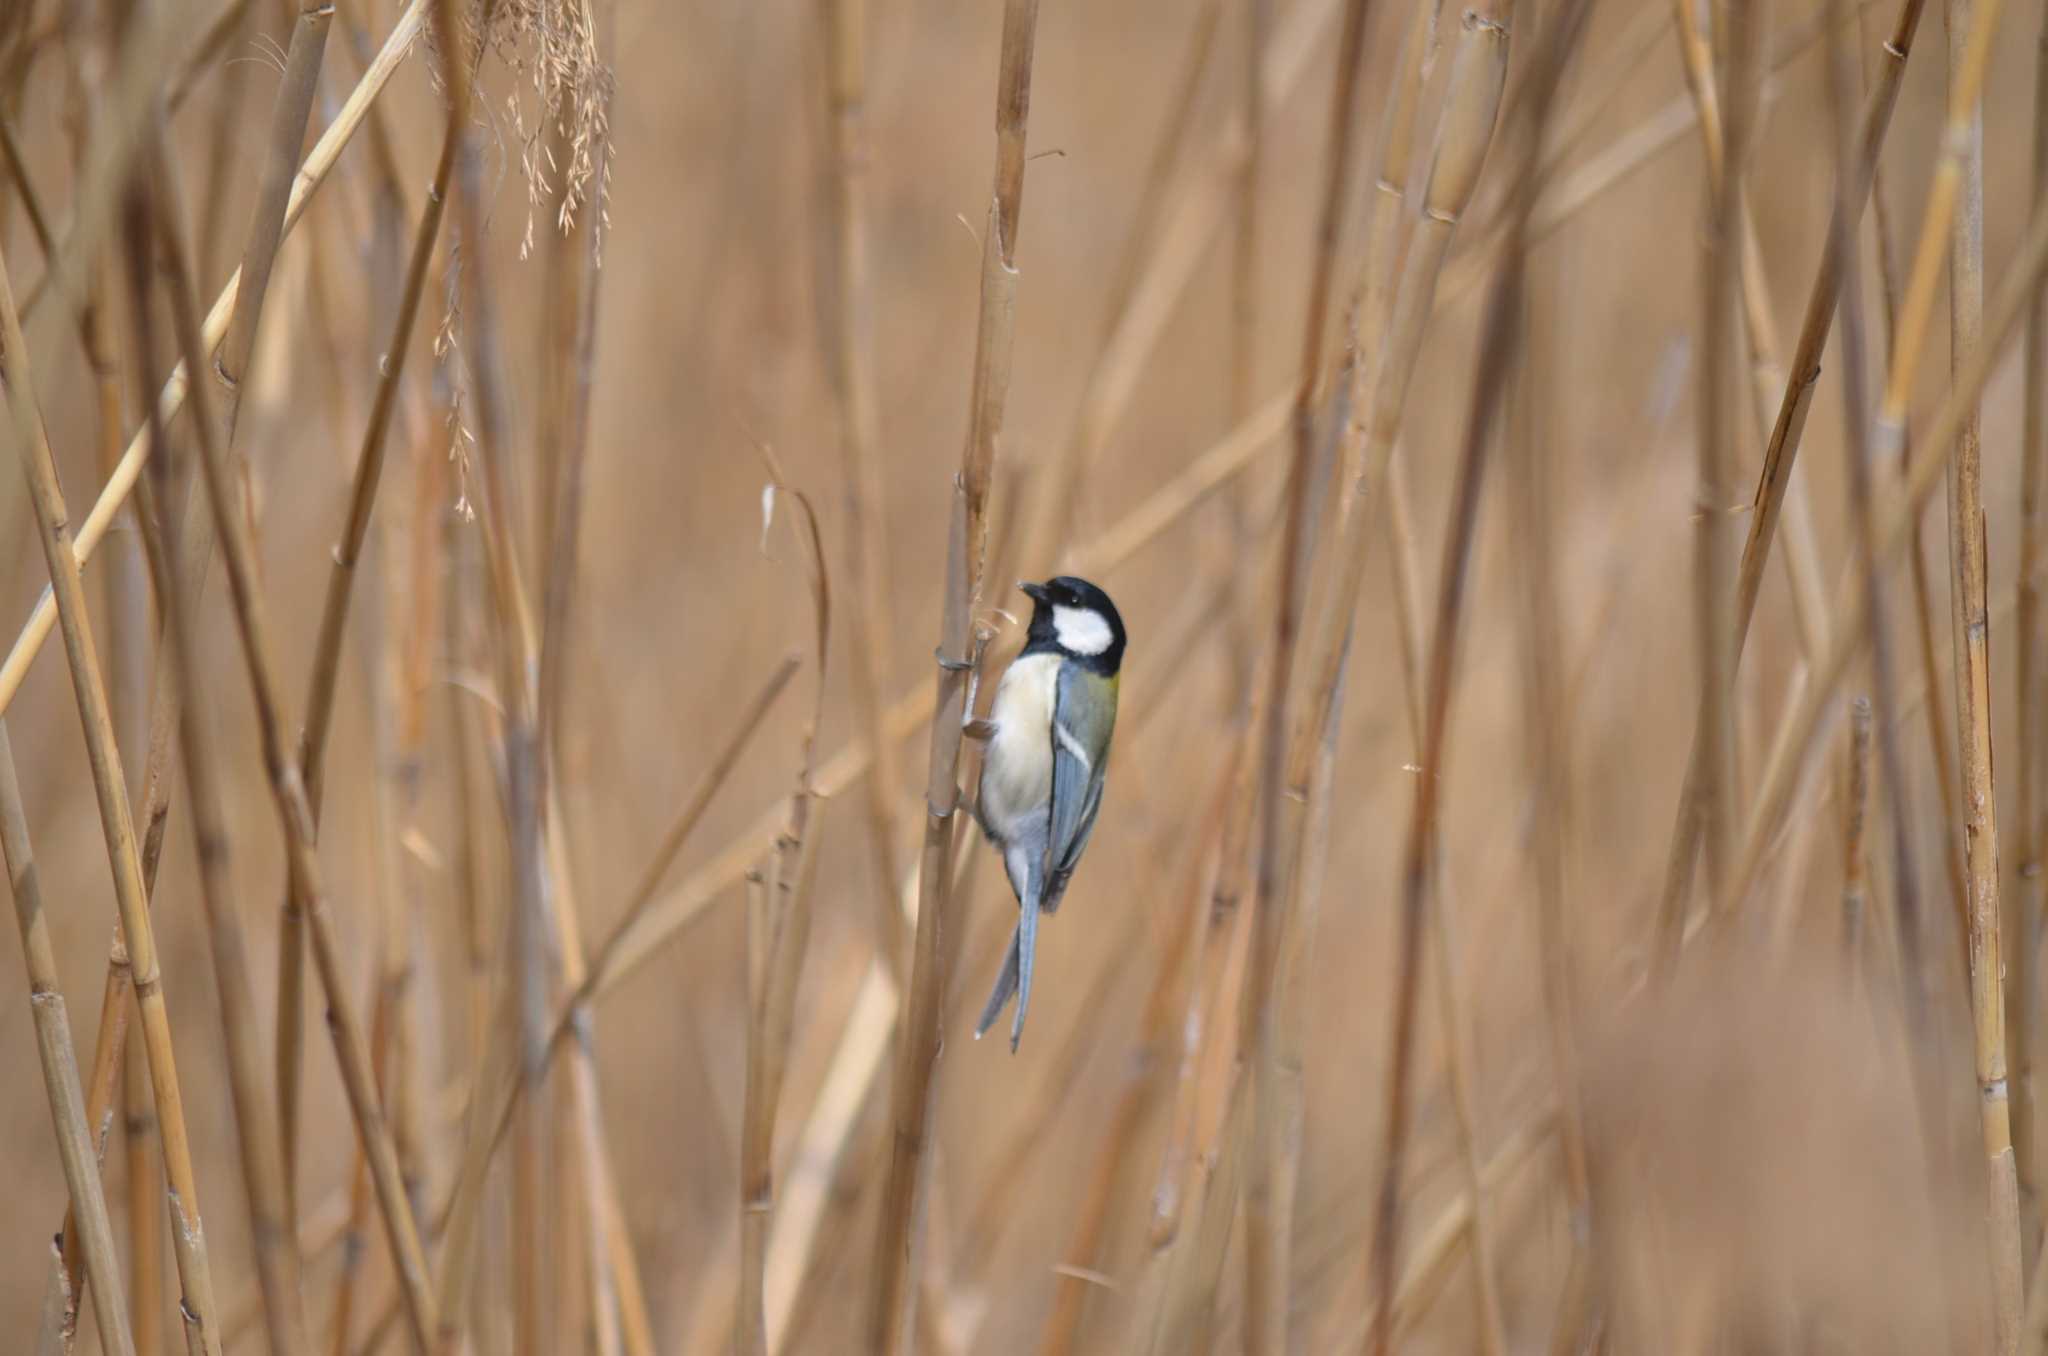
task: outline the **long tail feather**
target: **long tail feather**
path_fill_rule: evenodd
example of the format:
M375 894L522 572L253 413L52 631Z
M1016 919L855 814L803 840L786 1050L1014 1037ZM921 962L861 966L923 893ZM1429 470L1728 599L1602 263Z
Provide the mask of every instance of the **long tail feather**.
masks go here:
M1018 986L1019 960L1019 929L1013 929L1013 934L995 985L986 1003L974 1033L977 1040L983 1036L999 1016Z
M1035 899L1027 897L1020 911L1017 952L1017 979L1018 995L1011 1036L1011 1047L1014 1054L1018 1048L1030 1001L1037 927L1040 910Z

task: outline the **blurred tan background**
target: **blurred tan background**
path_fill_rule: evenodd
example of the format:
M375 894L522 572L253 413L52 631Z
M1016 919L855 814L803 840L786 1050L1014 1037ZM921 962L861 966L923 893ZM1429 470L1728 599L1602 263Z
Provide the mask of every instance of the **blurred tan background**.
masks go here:
M1864 1021L1861 996L1798 969L1775 978L1704 964L1696 985L1656 1017L1607 1021L1645 960L1694 705L1690 601L1702 163L1690 126L1542 238L1532 257L1538 371L1551 424L1575 815L1569 899L1598 1133L1666 1146L1650 1171L1685 1244L1782 1258L1773 1286L1841 1298L1829 1311L1863 1316L1806 1349L1876 1350L1938 1325L1915 1300L1913 1279L1941 1252L1924 1201L1904 1205L1877 1184L1913 1169L1893 1048ZM836 266L830 238L826 53L806 0L616 5L599 12L617 78L581 572L557 772L586 943L616 920L665 823L729 731L735 713L782 654L807 644L801 557L785 522L762 549L763 442L817 504L836 589L850 588L829 320ZM1198 855L1248 660L1221 614L1176 654L1159 650L1197 593L1239 571L1262 592L1275 535L1267 529L1286 451L1276 440L1242 478L1099 580L1117 599L1132 635L1110 793L1085 866L1042 935L1039 992L1021 1054L966 1039L1012 918L1010 894L988 863L960 906L967 930L945 1020L935 1179L950 1223L953 1299L979 1325L964 1350L1032 1351L1066 1263L1093 1269L1083 1348L1116 1351L1142 1244L1142 1219L1112 1220L1101 1258L1062 1256L1117 1096L1156 963L1156 937L1174 912L1197 908ZM930 689L947 500L966 418L1000 8L992 0L870 0L871 262L893 627L886 698ZM1307 1351L1344 1350L1361 1319L1373 1190L1378 1179L1398 857L1414 783L1383 549L1358 618L1321 931L1313 952L1305 1148L1294 1299ZM1000 523L1070 435L1138 197L1201 8L1191 0L1043 5L1031 105L1012 392L995 493ZM742 891L730 890L602 1006L594 1024L610 1145L662 1350L682 1352L732 1245L746 1011ZM374 184L355 145L285 246L240 444L252 459L265 567L292 692L306 664L389 307L367 259ZM1476 1125L1493 1147L1547 1094L1526 763L1503 473L1488 485L1446 774L1445 859L1464 1003L1473 1025ZM416 1096L457 1077L467 1054L448 666L429 701L420 832L391 863L378 829L377 726L369 703L381 626L414 602L397 569L420 459L439 453L440 384L424 333L416 344L344 669L322 843L345 951L369 993L378 900L401 882L420 903ZM1128 409L1086 472L1068 542L1091 541L1230 430L1233 354L1227 217L1144 365ZM111 915L107 870L69 684L53 646L8 711L81 1049L90 1040ZM248 1240L181 785L155 910L222 1299L242 1293ZM1261 402L1291 388L1321 174L1335 22L1265 128L1255 387ZM1834 171L1818 45L1786 60L1772 84L1751 178L1774 316L1789 345L1819 255ZM0 943L0 1143L12 1227L0 1232L0 1333L31 1331L64 1193L39 1089L16 941ZM872 891L863 791L848 789L822 809L816 918L778 1142L789 1143L872 952ZM262 3L176 128L194 202L218 198L203 290L211 296L245 218L276 71L262 38L284 39L279 7ZM268 1012L283 858L218 580L204 622L232 750L235 884ZM1424 595L1434 597L1451 467L1469 399L1478 289L1439 309L1411 399L1402 455L1415 499ZM516 252L527 208L501 66L489 76L491 116L505 129L490 234L520 445L507 450L529 476L541 389L544 262ZM1669 32L1617 71L1636 6L1657 0L1605 0L1565 89L1563 119L1590 93L1616 89L1559 178L1648 124L1685 84ZM1517 1350L1540 1350L1569 1245L1551 1150L1494 1196L1508 1326ZM1986 104L1988 277L2011 258L2029 185L2036 20L2011 6ZM1913 240L1936 147L1945 35L1936 11L1924 23L1884 159L1883 191L1901 252ZM680 878L787 793L813 674L798 673L670 877ZM316 1010L310 1007L301 1199L308 1211L346 1188L351 1163L347 1110ZM1742 672L1744 769L1753 778L1797 656L1783 572L1775 560ZM1434 997L1426 991L1410 1238L1456 1187ZM2019 373L2002 370L1985 402L1993 605L2013 587ZM1832 370L1823 378L1802 461L1830 578L1846 558L1841 407ZM1822 951L1841 882L1831 782L1822 777L1799 812L1825 816L1811 871L1758 894ZM38 355L53 438L73 497L97 477L86 375L74 345ZM853 1351L871 1223L831 1257L801 1350ZM12 110L42 188L69 198L58 62L43 68ZM403 68L386 100L415 205L430 169L440 119L420 61ZM1902 741L1928 827L1920 836L1929 917L1953 930L1920 716ZM392 0L343 6L314 118L321 124L361 69L345 28L381 42ZM1197 101L1190 161L1219 136L1242 40L1229 4ZM1461 1261L1403 1349L1472 1350L1470 1283ZM820 757L856 737L848 601L835 616ZM24 517L0 554L0 610L11 630L46 576ZM1407 4L1373 5L1362 106L1369 148ZM1021 1187L984 1238L962 1237L1018 1127L1031 1127ZM2010 614L1993 620L1994 719L2004 763L2012 747ZM902 862L919 822L925 739L906 741L896 787ZM1958 1140L1971 1136L1961 987L1948 994ZM201 189L213 120L238 109L243 126L222 182ZM39 260L18 211L0 216L18 288ZM1766 5L1773 42L1813 31L1810 0ZM1140 1203L1164 1139L1155 1120L1124 1167ZM1945 518L1928 516L1936 619L1945 628ZM1938 323L1921 388L1923 414L1946 384L1946 326ZM502 1199L482 1257L485 1295L503 1295ZM491 890L504 887L502 836L493 799L483 862ZM1356 269L1368 177L1356 176L1344 289ZM1241 1266L1224 1269L1218 1349L1228 1348ZM453 1170L452 1135L429 1146L433 1198ZM1086 1055L1072 1086L1051 1072L1074 1030ZM1235 549L1223 500L1235 496L1255 539ZM1857 50L1869 57L1891 15L1874 3ZM1610 1350L1656 1350L1618 1315ZM1759 448L1742 419L1743 484L1753 482ZM317 1324L330 1262L308 1264ZM1006 577L988 606L1020 608Z

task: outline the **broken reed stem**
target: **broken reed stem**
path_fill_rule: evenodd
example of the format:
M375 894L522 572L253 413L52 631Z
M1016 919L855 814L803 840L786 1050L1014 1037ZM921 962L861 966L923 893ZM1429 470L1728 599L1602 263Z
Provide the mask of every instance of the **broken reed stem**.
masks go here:
M220 745L201 679L194 616L196 598L185 593L177 576L182 544L171 501L168 458L158 458L138 490L137 515L142 524L180 688L192 698L180 703L181 746L209 936L220 1000L230 1086L266 1332L273 1356L308 1351L299 1259L290 1214L278 1110L265 1097L259 1028L245 936L231 890L231 839L215 755ZM138 184L128 251L128 275L135 334L145 370L156 370L158 351L155 311L150 295L158 239L165 253L176 253L182 205L161 140L151 135L144 143L158 153L157 182L151 189ZM194 393L195 424L204 440L212 437L204 387ZM166 270L170 280L183 282L175 265Z
M800 516L796 529L805 546L816 624L814 640L815 696L800 744L799 762L785 829L772 859L758 947L750 927L747 1033L739 1192L740 1263L735 1327L737 1356L768 1356L764 1286L769 1232L774 1210L773 1148L776 1119L791 1052L799 982L810 933L819 830L812 820L817 801L811 784L817 729L824 703L831 596L817 517L806 495L784 484L775 490L795 500Z
M223 559L255 708L265 767L282 824L294 892L303 900L313 953L326 1000L327 1020L356 1129L370 1159L373 1181L416 1342L424 1349L435 1312L427 1284L424 1254L371 1070L366 1043L348 991L321 876L312 816L295 751L289 747L270 635L246 520L240 512L226 450L207 416L205 391L192 391L201 472ZM189 256L177 217L167 212L159 221L164 239L164 269L176 334L188 368L199 361L204 351L189 274Z
M2014 1084L2013 1125L2018 1181L2032 1204L2038 1206L2040 1150L2032 1053L2042 1006L2035 988L2044 910L2042 875L2044 851L2048 851L2048 798L2044 798L2043 777L2048 771L2048 693L2042 690L2048 657L2042 654L2041 588L2035 573L2048 552L2048 523L2044 523L2044 476L2048 476L2048 298L2036 294L2027 310L2022 415L2016 680L2018 736L2017 779L2017 943L2012 956L2011 1074ZM2044 13L2037 43L2037 67L2034 99L2033 200L2036 213L2048 202L2048 10ZM2035 1235L2039 1220L2027 1219L2023 1239Z
M1987 550L1982 477L1981 404L1964 405L1949 471L1950 544L1955 685L1967 884L1971 1003L1990 1195L1990 1266L1996 1340L2002 1352L2016 1348L2023 1305L2022 1249L2015 1157L2011 1136L2005 1043L2006 1022L1996 807L1992 762ZM1951 376L1964 367L1981 338L1983 322L1983 71L2000 8L1999 0L1947 0L1950 70L1953 89L1943 167L1953 166L1955 202L1949 234Z
M890 584L884 468L875 349L875 297L868 245L868 187L873 153L867 130L865 0L831 0L818 6L831 68L825 94L833 131L833 234L837 249L839 293L833 315L832 355L843 466L848 594L852 597L852 688L857 718L875 752L876 767L866 784L870 850L877 884L871 895L878 947L899 989L905 982L910 951L910 931L897 904L897 799L902 776L894 743L882 737L883 699L895 635Z
M940 951L958 798L957 779L967 675L978 657L972 650L971 613L980 594L987 504L997 439L1003 426L1014 337L1017 275L1015 254L1022 195L1038 0L1006 0L996 104L997 154L993 194L985 230L969 432L953 494L939 646L914 957L901 1027L892 1093L893 1140L885 1182L866 1322L869 1348L893 1354L902 1342L915 1288L914 1235L935 1068L939 1057L945 976Z
M28 982L28 993L46 1099L87 1271L102 1347L120 1356L135 1356L136 1349L122 1301L125 1293L118 1266L107 1207L96 1160L93 1132L86 1116L73 1041L48 924L7 727L0 720L0 850L4 852Z
M1825 249L1815 274L1776 419L1766 449L1738 569L1732 667L1739 663L1820 370L1820 361L1841 292L1846 263ZM1865 101L1854 164L1838 171L1838 181L1862 186L1852 195L1837 191L1833 210L1852 226L1860 221L1869 197L1870 171L1881 151L1925 0L1904 0L1882 51L1885 59ZM1702 824L1697 805L1707 729L1697 728L1679 803L1660 899L1654 953L1658 975L1667 975L1676 958L1685 922L1686 898Z
M133 825L68 517L39 408L4 255L0 252L0 348L19 453L29 487L84 736L136 994L140 1005L166 1162L167 1191L172 1209L174 1245L183 1293L187 1349L219 1356L212 1283L169 1024Z

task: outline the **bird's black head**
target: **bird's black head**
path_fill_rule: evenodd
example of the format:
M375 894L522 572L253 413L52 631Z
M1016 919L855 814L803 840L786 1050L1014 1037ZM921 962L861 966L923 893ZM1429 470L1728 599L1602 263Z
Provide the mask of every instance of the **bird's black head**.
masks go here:
M1126 642L1125 629L1118 610L1105 592L1093 583L1073 576L1059 576L1041 583L1020 582L1019 589L1035 601L1025 653L1058 653L1103 674L1115 674L1119 669Z

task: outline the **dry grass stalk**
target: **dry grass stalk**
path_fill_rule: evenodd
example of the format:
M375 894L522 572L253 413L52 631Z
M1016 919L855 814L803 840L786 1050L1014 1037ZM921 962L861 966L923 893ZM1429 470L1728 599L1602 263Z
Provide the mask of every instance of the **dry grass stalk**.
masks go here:
M193 391L201 471L223 557L240 640L253 693L265 767L283 826L295 893L303 899L316 966L326 998L327 1019L356 1127L369 1159L388 1242L400 1275L415 1339L424 1348L435 1315L420 1238L404 1188L391 1135L372 1076L366 1043L348 991L322 883L311 812L295 751L288 745L278 677L247 523L240 512L225 452L205 415L203 392ZM174 325L188 368L200 359L204 343L190 289L189 256L172 220L165 219L165 261Z
M2016 1349L2023 1304L2022 1248L2015 1157L2011 1136L2005 1042L2004 950L1992 753L1987 551L1982 476L1981 405L1964 405L1949 475L1952 612L1956 667L1955 689L1969 914L1970 990L1990 1190L1991 1272L1996 1340L2000 1350ZM1957 173L1949 255L1952 374L1965 366L1981 338L1983 322L1983 71L1999 12L1999 0L1948 0L1950 74L1958 97L1951 107L1944 152Z
M981 590L989 485L1007 400L1015 318L1017 232L1021 210L1037 0L1006 0L996 106L997 154L993 193L983 239L981 296L970 406L970 429L953 495L940 635L915 948L892 1092L893 1135L866 1319L867 1343L879 1353L898 1350L914 1290L914 1234L933 1079L940 1049L945 976L939 946L947 898L958 797L957 777L968 672L974 667L970 615Z
M1786 387L1765 453L1739 566L1735 598L1736 639L1730 664L1739 661L1820 370L1820 359L1842 289L1846 261L1836 260L1832 251L1823 251L1786 378ZM1841 170L1841 182L1862 185L1855 195L1836 193L1834 210L1850 223L1859 222L1869 195L1870 173L1883 144L1925 0L1904 0L1883 49L1886 59L1867 97L1862 114L1854 163ZM1655 957L1665 973L1674 962L1685 925L1685 899L1702 825L1696 801L1707 732L1703 727L1696 735L1680 800L1659 906Z
M1258 856L1252 924L1254 948L1241 1010L1241 1049L1253 1062L1236 1086L1252 1103L1249 1125L1251 1165L1244 1182L1247 1350L1275 1354L1287 1349L1289 1234L1280 1226L1291 1217L1291 1202L1275 1204L1275 1158L1281 1136L1277 1067L1278 1017L1272 1001L1284 978L1279 973L1288 928L1286 888L1280 839L1289 711L1288 697L1306 592L1317 407L1325 379L1325 350L1334 275L1352 171L1351 146L1368 7L1367 0L1348 0L1337 48L1326 154L1291 423L1292 451L1284 494L1285 516L1275 567L1275 598L1263 709L1258 780Z
M308 1351L300 1266L290 1214L280 1118L265 1096L258 1023L246 944L231 888L232 839L225 811L217 754L220 744L202 680L194 616L196 597L184 591L178 576L183 544L172 503L168 458L157 458L138 492L138 504L180 688L194 698L180 703L181 745L222 1017L243 1174L268 1340L274 1356ZM152 246L160 237L164 255L180 259L182 206L167 158L163 159L152 203L138 207L129 248L129 280L137 345L149 369L157 367L155 309L150 298ZM204 443L215 437L204 385L193 392L195 427ZM179 286L184 278L174 262L166 273Z
M797 530L806 548L807 572L816 617L814 702L803 736L797 778L790 798L787 824L772 863L759 947L748 947L762 969L749 986L745 1096L740 1157L740 1266L735 1349L739 1356L767 1356L768 1347L764 1288L769 1231L774 1208L773 1154L775 1122L791 1051L798 987L810 930L819 830L812 820L816 800L810 780L826 687L826 654L830 617L830 591L816 516L803 492L778 484L774 490L795 500L802 515Z
M0 347L21 460L28 482L85 739L131 970L133 989L141 1011L162 1138L188 1349L206 1356L220 1356L211 1276L170 1027L132 820L67 512L34 391L27 351L4 259L0 254Z
M99 1176L91 1127L86 1117L75 1052L39 882L10 741L4 721L0 723L0 847L4 852L17 922L20 931L39 1060L64 1176L84 1255L102 1348L122 1356L134 1356L136 1349L122 1301L124 1295L106 1202Z
M294 178L283 229L287 234L297 224L314 192L319 188L417 37L426 0L410 0L368 69L309 152ZM90 558L127 499L152 449L146 425L135 435L75 534L74 547L81 562ZM28 670L58 620L52 598L46 593L39 601L0 668L0 715L10 706ZM240 271L231 277L207 313L200 334L209 351L225 338L240 289ZM164 423L174 419L186 399L189 375L181 363L165 381L157 403ZM99 236L83 229L90 219L82 213L62 255L92 245ZM142 6L143 16L157 7Z
M2016 686L2018 741L2016 814L2017 818L2018 942L2012 957L2011 1074L2014 1082L2013 1125L2018 1180L2031 1201L2040 1190L2038 1159L2040 1149L2032 1052L2041 1011L2035 980L2044 913L2042 859L2048 848L2048 798L2044 798L2044 762L2048 762L2048 694L2042 690L2048 657L2041 653L2043 616L2037 572L2047 551L2043 478L2048 475L2048 297L2037 295L2028 306L2022 415ZM2048 202L2048 13L2040 31L2034 104L2033 189L2035 211ZM2029 1220L2023 1239L2033 1239L2039 1221Z
M898 878L896 801L902 777L894 743L883 737L883 701L894 634L888 564L886 503L877 375L875 369L874 289L868 249L868 186L872 153L867 134L865 0L833 0L818 7L831 67L825 96L833 131L833 216L839 286L831 345L843 460L849 590L857 603L850 609L856 661L851 667L856 714L875 753L876 767L866 784L870 846L878 884L871 894L879 945L893 978L902 986L910 952L909 929L895 902Z
M1373 1233L1371 1291L1379 1305L1364 1348L1384 1356L1392 1341L1392 1310L1400 1232L1401 1174L1409 1123L1422 933L1436 837L1457 638L1488 446L1510 373L1523 302L1528 220L1534 208L1541 147L1551 105L1588 7L1582 2L1571 4L1547 26L1530 70L1529 106L1514 130L1510 167L1510 220L1499 270L1484 313L1469 417L1455 485L1432 641L1427 709L1413 815L1404 857L1397 978L1390 1042L1385 1153ZM1457 62L1480 62L1481 83L1494 89L1482 121L1459 121L1455 102L1447 106L1436 170L1458 159L1458 133L1476 139L1461 152L1475 168L1489 138L1507 46L1504 9L1468 20Z

